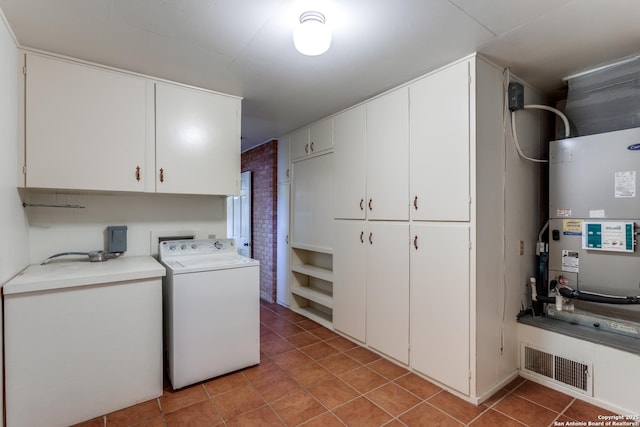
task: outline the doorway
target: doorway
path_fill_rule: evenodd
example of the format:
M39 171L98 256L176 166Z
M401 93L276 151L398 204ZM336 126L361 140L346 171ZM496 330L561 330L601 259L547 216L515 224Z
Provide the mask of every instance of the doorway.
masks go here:
M251 203L252 196L251 191L252 174L251 171L241 173L240 195L236 196L231 196L227 197L227 237L235 239L238 249L238 254L248 257L252 257L252 249L251 232L252 228Z

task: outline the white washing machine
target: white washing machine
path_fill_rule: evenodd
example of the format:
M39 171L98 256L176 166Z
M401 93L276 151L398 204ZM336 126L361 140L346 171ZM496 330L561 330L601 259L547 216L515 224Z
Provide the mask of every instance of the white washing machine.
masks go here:
M167 368L172 387L176 389L259 363L260 359L259 280L259 261L239 255L233 239L206 239L202 240L185 240L163 241L159 248L159 259L166 268L167 274L163 281L165 336L168 364Z

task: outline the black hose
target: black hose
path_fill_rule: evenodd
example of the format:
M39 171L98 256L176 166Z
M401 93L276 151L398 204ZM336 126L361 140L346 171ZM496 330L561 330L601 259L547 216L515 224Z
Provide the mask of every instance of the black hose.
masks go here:
M559 286L557 289L562 296L568 298L572 298L587 301L600 303L619 304L640 304L640 297L636 296L627 296L623 297L599 295L587 292L581 292L577 290L574 290L566 286Z

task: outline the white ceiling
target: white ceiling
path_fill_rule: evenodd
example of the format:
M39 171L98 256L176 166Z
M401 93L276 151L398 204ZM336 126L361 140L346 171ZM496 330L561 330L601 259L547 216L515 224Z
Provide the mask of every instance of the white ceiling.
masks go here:
M279 136L338 111L472 52L478 51L543 91L554 95L563 89L562 77L640 53L640 1L631 0L56 0L0 0L0 6L22 47L39 49L243 97L242 137L244 149ZM316 57L305 57L294 50L291 34L297 18L303 10L322 10L333 29L333 44L326 54Z

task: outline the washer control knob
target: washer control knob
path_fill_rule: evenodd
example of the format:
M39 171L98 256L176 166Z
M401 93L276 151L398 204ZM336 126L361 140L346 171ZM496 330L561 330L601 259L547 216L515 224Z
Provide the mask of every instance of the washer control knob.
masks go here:
M183 243L183 244L180 245L180 249L182 250L186 250L187 246L187 245Z
M169 249L170 251L174 251L176 249L176 245L174 244L170 245L169 244Z
M197 249L198 245L196 243L192 243L191 246L192 249Z

